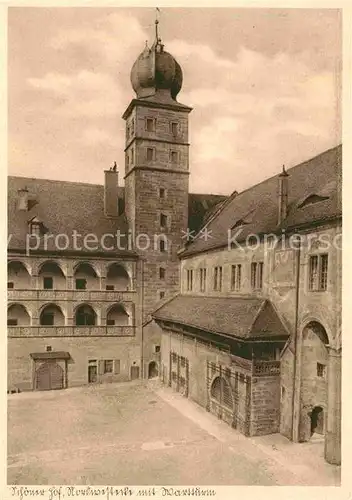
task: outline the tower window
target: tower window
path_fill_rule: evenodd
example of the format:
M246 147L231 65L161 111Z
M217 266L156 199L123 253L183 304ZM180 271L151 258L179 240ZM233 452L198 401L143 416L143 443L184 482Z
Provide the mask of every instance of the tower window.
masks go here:
M152 148L147 148L147 161L153 161L155 158L155 150Z
M163 299L165 296L165 291L160 291L159 294L160 299Z
M9 289L13 289L14 287L14 282L7 282L7 288Z
M170 131L173 136L177 136L178 132L178 123L176 122L171 122L170 125Z
M165 268L161 267L159 269L159 279L164 280L165 278L166 271Z
M161 213L160 216L160 227L164 229L167 228L167 221L168 223L167 217L166 215Z
M178 152L176 151L170 151L170 159L172 163L177 163L178 159Z
M165 252L166 250L166 243L164 239L161 239L159 243L159 248L160 252Z
M132 148L130 152L130 163L133 164L134 162L134 149Z
M155 130L155 119L149 118L147 118L146 121L146 131L150 132L154 132Z
M132 119L131 124L131 135L134 135L135 129L135 123L134 119Z
M164 199L165 197L166 191L165 193L165 188L160 188L159 191L159 198Z

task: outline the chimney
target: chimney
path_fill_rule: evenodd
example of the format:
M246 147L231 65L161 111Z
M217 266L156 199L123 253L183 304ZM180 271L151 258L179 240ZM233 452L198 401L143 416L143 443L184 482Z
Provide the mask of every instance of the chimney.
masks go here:
M112 169L104 171L105 175L104 198L104 212L107 217L115 217L119 215L118 202L118 172L116 169L116 162L112 168Z
M28 191L27 187L19 189L18 190L17 205L17 209L20 211L28 211L28 200L29 196L28 195L29 191Z
M278 208L278 224L280 225L287 216L288 204L288 180L289 174L286 172L284 164L283 167L282 172L278 175L279 183Z

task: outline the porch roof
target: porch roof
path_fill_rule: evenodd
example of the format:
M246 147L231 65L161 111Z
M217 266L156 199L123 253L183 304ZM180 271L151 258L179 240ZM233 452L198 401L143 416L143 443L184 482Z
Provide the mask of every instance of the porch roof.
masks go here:
M29 355L31 356L33 360L38 360L57 359L61 360L70 359L70 356L71 357L69 352L59 351L50 351L46 352L32 353Z
M272 340L287 339L289 333L277 313L271 302L267 299L247 297L211 297L178 295L155 311L152 315L155 320L171 322L216 334L246 340Z

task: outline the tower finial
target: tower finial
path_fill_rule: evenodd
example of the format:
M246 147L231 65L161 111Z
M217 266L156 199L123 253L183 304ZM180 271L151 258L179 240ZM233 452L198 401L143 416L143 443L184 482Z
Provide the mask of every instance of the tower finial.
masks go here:
M156 43L160 42L159 41L159 37L158 30L159 18L160 10L157 6L156 8L156 12L155 27L155 31Z

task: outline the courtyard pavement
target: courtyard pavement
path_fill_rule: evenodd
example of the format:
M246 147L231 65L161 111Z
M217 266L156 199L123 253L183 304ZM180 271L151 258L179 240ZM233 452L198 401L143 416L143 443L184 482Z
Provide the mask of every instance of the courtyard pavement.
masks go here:
M261 437L247 438L206 412L203 408L162 386L157 380L76 388L59 391L14 394L8 396L8 484L31 484L150 485L291 485L338 486L340 482L340 468L326 463L323 458L323 443L318 441L299 444L291 442L279 434Z

